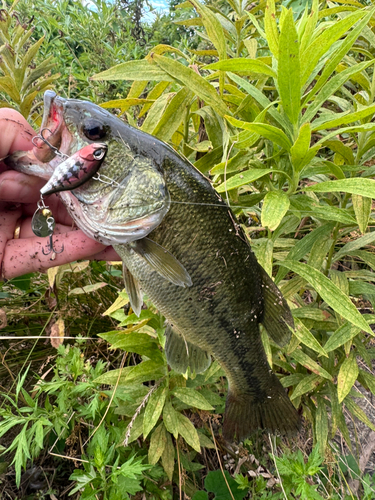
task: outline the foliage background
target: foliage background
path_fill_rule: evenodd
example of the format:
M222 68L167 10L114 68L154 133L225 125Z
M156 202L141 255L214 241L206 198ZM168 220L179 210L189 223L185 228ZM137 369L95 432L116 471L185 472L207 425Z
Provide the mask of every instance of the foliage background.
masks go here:
M116 112L131 124L168 142L211 179L238 216L261 264L274 279L289 302L297 325L290 344L281 350L263 331L262 338L270 364L306 420L300 439L289 441L258 436L232 449L219 438L227 384L216 362L204 375L187 378L168 370L163 350L163 319L150 303L138 319L130 310L126 292L116 293L121 286L120 267L97 263L82 263L52 269L47 277L33 274L2 285L2 389L0 431L4 453L0 468L3 491L15 498L39 498L56 493L81 498L124 498L143 494L148 498L175 498L184 494L197 500L213 495L217 498L374 498L374 479L365 471L364 454L356 439L357 428L375 432L375 422L371 394L375 394L373 363L374 284L373 155L375 146L374 11L372 5L351 0L336 2L247 3L234 0L200 3L196 0L178 5L170 16L157 16L152 26L139 23L140 3L96 1L93 11L78 2L17 2L1 11L0 86L4 105L16 107L37 126L40 119L42 91L53 86L62 95L89 99ZM50 335L53 347L40 341ZM222 464L235 476L223 475ZM65 334L65 346L56 347ZM35 19L29 20L31 6ZM80 334L84 339L72 342Z

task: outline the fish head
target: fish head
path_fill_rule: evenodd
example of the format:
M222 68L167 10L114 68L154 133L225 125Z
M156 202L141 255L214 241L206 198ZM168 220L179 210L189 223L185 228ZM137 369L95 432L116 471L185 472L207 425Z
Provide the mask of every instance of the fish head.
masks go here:
M91 144L98 143L105 145L107 150L97 174L79 187L67 190L60 194L77 224L87 234L99 241L106 244L126 243L142 238L159 225L169 209L170 201L163 170L163 154L159 152L166 146L153 137L129 126L103 108L88 101L63 98L48 90L44 97L45 108L39 136L34 142L33 154L42 162L48 162L55 169L59 168L59 179L68 178L71 167L70 162L65 162L69 172L60 171L64 158L71 157Z

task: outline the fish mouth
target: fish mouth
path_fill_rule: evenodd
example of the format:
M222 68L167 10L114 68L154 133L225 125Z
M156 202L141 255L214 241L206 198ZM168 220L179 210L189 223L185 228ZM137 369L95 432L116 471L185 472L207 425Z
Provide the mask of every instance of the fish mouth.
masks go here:
M52 90L47 90L44 95L44 110L42 122L39 135L36 136L33 142L34 144L33 153L38 160L44 163L51 161L56 155L58 150L63 146L66 151L61 151L66 154L69 152L72 137L68 131L64 119L64 103L66 100L60 97Z

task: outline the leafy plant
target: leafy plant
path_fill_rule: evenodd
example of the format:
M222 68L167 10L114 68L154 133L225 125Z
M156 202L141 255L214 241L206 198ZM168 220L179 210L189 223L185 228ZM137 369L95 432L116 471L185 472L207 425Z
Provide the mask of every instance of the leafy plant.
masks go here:
M0 43L0 69L3 76L0 76L0 92L8 96L8 100L0 100L0 107L16 107L26 119L32 111L34 100L39 94L52 87L54 81L60 76L59 74L51 75L50 71L55 66L52 55L46 58L35 66L34 61L45 38L41 37L38 41L34 41L32 37L35 28L20 24L18 16L12 7L9 10L1 9L0 14Z
M373 34L371 28L375 9L357 4L321 9L318 0L296 20L291 9L278 8L272 0L258 4L247 11L246 4L230 1L223 10L191 0L198 17L193 22L205 27L201 35L209 47L204 51L183 52L166 45L154 47L145 60L125 62L95 76L95 80L130 80L134 82L127 98L103 103L104 107L119 107L133 125L145 116L141 129L159 137L190 158L198 169L212 176L218 192L223 194L242 221L251 216L259 226L245 226L253 246L260 263L275 279L291 306L296 326L291 343L281 351L265 334L263 340L270 364L277 370L296 407L303 406L305 416L314 424L314 440L323 455L328 441L339 429L350 447L350 438L343 415L343 407L373 429L373 424L355 401L354 383L358 380L366 389L375 392L375 379L371 371L371 346L373 315L358 312L358 301L364 294L373 304L373 257L370 245L374 240L371 198L375 197L375 181L371 179L374 169L366 164L373 153L372 138L375 128L371 120L374 114ZM157 82L145 99L138 99L150 80ZM198 60L207 56L218 57L218 62L206 65ZM143 107L132 116L128 110L136 104Z

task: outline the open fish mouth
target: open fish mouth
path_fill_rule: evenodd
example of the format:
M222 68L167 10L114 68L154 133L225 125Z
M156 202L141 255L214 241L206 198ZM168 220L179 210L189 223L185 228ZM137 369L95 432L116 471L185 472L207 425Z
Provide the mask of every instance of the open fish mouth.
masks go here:
M44 95L44 110L40 132L33 140L34 147L33 152L38 161L46 163L52 160L56 155L58 151L68 156L76 152L79 148L76 143L77 142L66 125L64 118L65 105L66 99L59 97L53 90L47 90Z

